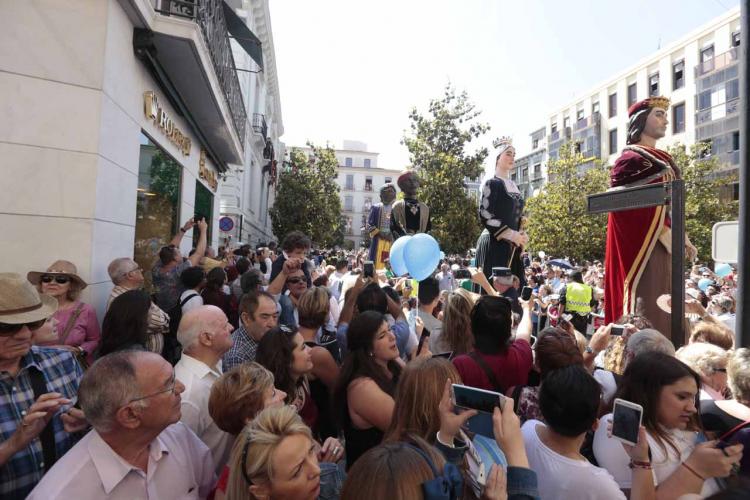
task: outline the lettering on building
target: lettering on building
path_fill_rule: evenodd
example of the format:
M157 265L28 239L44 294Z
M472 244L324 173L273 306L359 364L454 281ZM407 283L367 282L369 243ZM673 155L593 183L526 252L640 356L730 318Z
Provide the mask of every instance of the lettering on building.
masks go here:
M158 99L153 91L146 91L144 94L144 113L147 119L152 120L155 126L161 129L172 143L176 145L185 156L189 156L192 143L190 138L188 137L177 127L172 119L159 104Z
M206 150L201 148L200 152L199 167L199 177L205 181L215 193L218 187L218 181L216 173L207 165L206 158Z

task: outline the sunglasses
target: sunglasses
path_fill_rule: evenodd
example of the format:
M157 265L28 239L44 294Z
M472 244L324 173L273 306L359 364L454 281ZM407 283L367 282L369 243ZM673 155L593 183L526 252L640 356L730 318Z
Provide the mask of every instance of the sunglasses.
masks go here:
M50 275L44 275L39 279L44 283L52 283L54 280L58 284L65 284L69 282L70 278L64 275L58 275L54 276Z
M295 278L291 278L286 281L287 284L297 284L302 282L306 282L306 279L303 277L293 277Z
M36 330L43 326L47 319L44 319L33 322L17 324L12 324L0 323L0 336L10 336L14 335L20 331L24 326L28 327L32 331Z

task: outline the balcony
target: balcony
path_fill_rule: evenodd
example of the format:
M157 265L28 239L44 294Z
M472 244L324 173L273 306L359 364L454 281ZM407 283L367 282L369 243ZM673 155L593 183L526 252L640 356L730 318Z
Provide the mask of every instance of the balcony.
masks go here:
M252 124L253 132L260 135L265 139L267 136L268 129L267 128L267 124L265 119L265 115L260 113L253 113L253 120Z
M700 125L732 115L738 112L740 99L737 98L730 101L716 105L706 109L701 110L696 113L696 125Z
M707 74L721 69L730 65L738 62L739 52L737 47L735 47L706 61L699 64L696 68L696 78L701 77Z
M230 43L230 32L234 33L240 25L249 33L246 26L222 0L118 0L134 25L133 46L136 55L148 69L169 100L186 120L209 155L215 160L219 170L225 171L230 163L242 163L246 128L248 119ZM259 61L260 41L256 39L252 43L257 51L250 56Z

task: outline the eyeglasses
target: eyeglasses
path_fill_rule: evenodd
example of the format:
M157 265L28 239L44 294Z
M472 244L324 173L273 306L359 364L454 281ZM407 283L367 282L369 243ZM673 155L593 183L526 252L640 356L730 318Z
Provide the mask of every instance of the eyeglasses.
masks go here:
M306 279L303 277L292 277L294 278L290 278L285 282L288 284L297 284L302 282L306 282Z
M146 399L165 393L170 392L174 393L176 385L176 381L175 374L174 369L169 383L170 385L169 387L160 391L144 396L136 398L129 400L127 404L128 404Z
M248 436L244 445L241 457L241 467L242 475L248 485L252 485L253 483L247 472L246 467L247 458L249 447L251 440L249 436Z
M725 368L713 368L712 370L715 372L727 373L727 369Z
M16 324L0 323L0 336L10 336L14 335L20 331L24 326L28 327L32 331L36 330L42 327L47 320L47 318L33 322Z
M44 275L39 279L44 283L52 283L54 280L58 284L65 284L69 282L70 278L64 275L58 275L54 276L50 275Z

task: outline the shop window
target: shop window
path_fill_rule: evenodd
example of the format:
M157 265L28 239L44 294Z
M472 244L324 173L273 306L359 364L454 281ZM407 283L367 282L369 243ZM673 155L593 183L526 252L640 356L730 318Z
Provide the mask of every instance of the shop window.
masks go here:
M135 229L134 259L145 272L146 290L150 290L151 280L150 270L158 257L159 250L169 243L179 227L179 207L182 169L180 164L164 151L145 134L141 134Z
M207 241L209 245L212 240L213 201L214 197L213 193L198 180L196 180L196 184L194 206L195 216L196 220L200 218L204 218L208 224ZM198 240L200 235L198 230L193 230L193 249L197 246ZM262 197L262 183L261 184L261 199Z

